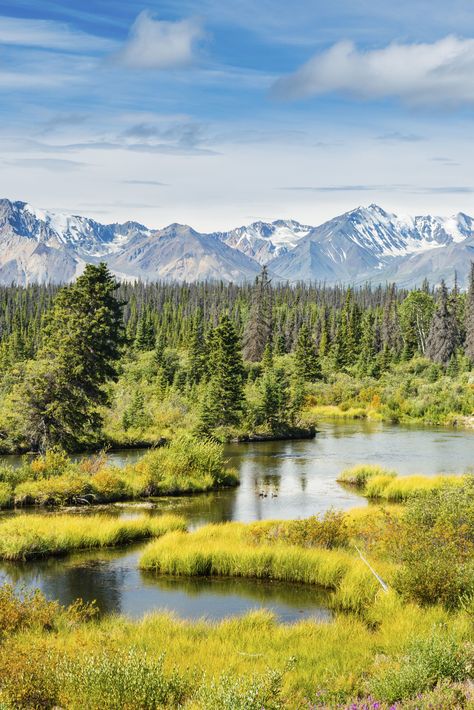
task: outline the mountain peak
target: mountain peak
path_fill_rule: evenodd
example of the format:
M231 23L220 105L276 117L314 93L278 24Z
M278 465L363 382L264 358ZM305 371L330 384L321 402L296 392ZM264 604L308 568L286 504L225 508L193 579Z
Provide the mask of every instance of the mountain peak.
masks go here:
M269 264L274 279L324 281L329 284L394 281L409 285L420 284L426 275L431 281L448 280L456 268L461 282L466 282L471 260L474 256L474 219L462 212L448 218L430 215L402 216L391 213L374 203L356 208L314 227L289 219L278 219L270 222L260 221L225 232L200 233L187 224L173 223L161 229L150 229L137 222L102 224L87 217L38 209L28 203L0 198L0 283L43 281L65 282L74 278L83 270L85 264L106 261L118 278L153 280L160 279L189 281L212 279L237 282L254 279L263 264Z

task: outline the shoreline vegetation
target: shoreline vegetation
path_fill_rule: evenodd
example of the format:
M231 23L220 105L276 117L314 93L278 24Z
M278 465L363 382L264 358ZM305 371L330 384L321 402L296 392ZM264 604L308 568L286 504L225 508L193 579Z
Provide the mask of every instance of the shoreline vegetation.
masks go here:
M375 501L385 500L390 503L402 503L425 492L430 492L454 488L461 488L473 477L469 474L465 475L448 474L431 476L415 475L410 475L399 477L395 471L389 470L376 465L364 464L342 471L337 480L341 484L356 488L363 496Z
M83 459L75 463L64 451L53 449L40 456L25 460L22 466L16 468L8 465L0 466L0 508L31 506L58 506L73 505L82 506L148 498L159 496L209 492L239 485L239 479L236 471L227 467L222 444L208 440L199 440L188 435L183 435L159 448L149 450L136 462L121 468L110 465L105 454Z
M136 622L119 616L98 617L96 607L77 603L66 609L36 593L16 594L11 587L0 588L0 701L7 707L87 707L93 709L118 707L261 710L293 710L364 709L459 710L473 708L470 687L474 657L472 642L474 603L474 502L472 478L466 477L458 487L444 486L414 495L403 504L328 513L301 520L211 524L192 532L186 532L179 518L161 526L158 538L146 544L139 565L158 574L237 576L293 581L328 588L334 615L331 621L306 620L292 625L279 624L271 613L262 611L216 623L180 620L169 614L153 613ZM389 586L385 592L358 552L358 550ZM353 480L368 481L371 477L360 471L353 474ZM36 529L46 535L46 527L35 522ZM67 516L56 516L59 526Z
M186 520L179 516L167 514L159 517L143 517L132 520L118 520L106 515L81 516L67 515L39 515L17 516L0 522L0 559L11 561L23 561L40 557L58 556L81 550L123 546L152 537L159 537L171 531L186 530Z

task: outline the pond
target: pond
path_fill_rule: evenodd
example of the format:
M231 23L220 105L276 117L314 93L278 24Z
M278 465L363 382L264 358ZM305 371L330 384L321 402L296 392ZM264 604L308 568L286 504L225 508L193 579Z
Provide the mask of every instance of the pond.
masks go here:
M427 475L473 471L474 431L392 426L361 421L325 422L314 440L236 444L229 445L225 451L231 465L239 470L241 483L238 488L211 494L156 499L153 503L108 506L110 514L129 517L139 514L157 515L172 511L186 515L191 529L206 523L237 520L246 522L265 519L306 517L332 508L346 509L367 504L366 500L352 491L343 488L335 481L342 470L358 463L375 463L397 470L402 476L417 472ZM42 589L47 596L67 604L79 597L97 600L103 612L120 612L136 617L155 609L167 609L187 618L205 617L218 619L260 607L272 609L281 620L290 621L306 617L329 618L325 594L318 590L277 583L246 580L176 580L143 573L137 569L137 560L143 545L133 549L82 553L63 558L22 564L0 564L0 579ZM110 460L117 465L125 465L142 455L143 451L128 450L110 453ZM3 457L4 461L16 463L14 457Z

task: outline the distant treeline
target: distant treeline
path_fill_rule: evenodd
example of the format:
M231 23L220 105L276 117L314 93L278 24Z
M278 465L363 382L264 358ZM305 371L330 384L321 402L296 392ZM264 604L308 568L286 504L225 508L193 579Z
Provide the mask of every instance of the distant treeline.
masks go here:
M188 349L199 323L205 337L219 322L224 313L228 314L244 345L244 359L255 361L261 359L265 345L270 343L275 354L293 353L302 325L307 326L320 357L333 355L335 368L354 365L357 359L363 369L378 360L377 369L385 369L389 361L407 358L419 353L445 365L457 354L473 356L471 341L474 317L468 307L474 298L472 278L469 293L460 293L456 286L450 291L443 285L434 289L427 281L418 291L411 291L392 285L354 288L345 286L328 287L323 284L273 285L264 271L255 284L239 285L213 282L189 284L167 283L121 283L116 292L117 299L124 303L123 314L128 345L141 349L151 349L159 342L161 347ZM52 285L23 286L0 286L0 368L35 356L40 343L43 321L60 287ZM260 344L255 348L248 344L252 330Z

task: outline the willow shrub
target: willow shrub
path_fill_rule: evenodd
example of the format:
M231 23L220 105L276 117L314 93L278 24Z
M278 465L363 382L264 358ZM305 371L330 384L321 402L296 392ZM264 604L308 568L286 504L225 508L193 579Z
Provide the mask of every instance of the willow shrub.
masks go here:
M346 547L349 543L349 536L345 513L331 509L321 515L317 515L302 519L284 521L255 523L249 527L249 534L252 542L270 544L276 542L283 542L304 547L321 547L329 549L337 547Z
M0 470L0 507L7 507L13 501L15 505L54 505L102 503L159 495L167 495L209 491L238 484L238 474L226 466L222 445L213 441L198 439L188 435L182 435L163 447L148 451L139 461L122 469L108 465L106 455L86 458L74 464L63 452L53 451L26 463L18 469L8 467Z
M238 484L238 477L236 472L226 468L226 463L224 458L223 447L220 443L206 439L201 439L188 435L181 435L164 446L148 452L140 461L133 465L131 473L142 477L147 481L150 494L177 493L196 491L206 491ZM128 467L124 473L130 472Z
M402 515L392 522L392 528L387 531L388 544L392 556L400 565L395 580L396 587L403 594L421 603L442 603L450 607L458 606L461 596L474 594L474 481L471 476L463 480L462 485L437 488L420 493L409 500Z

